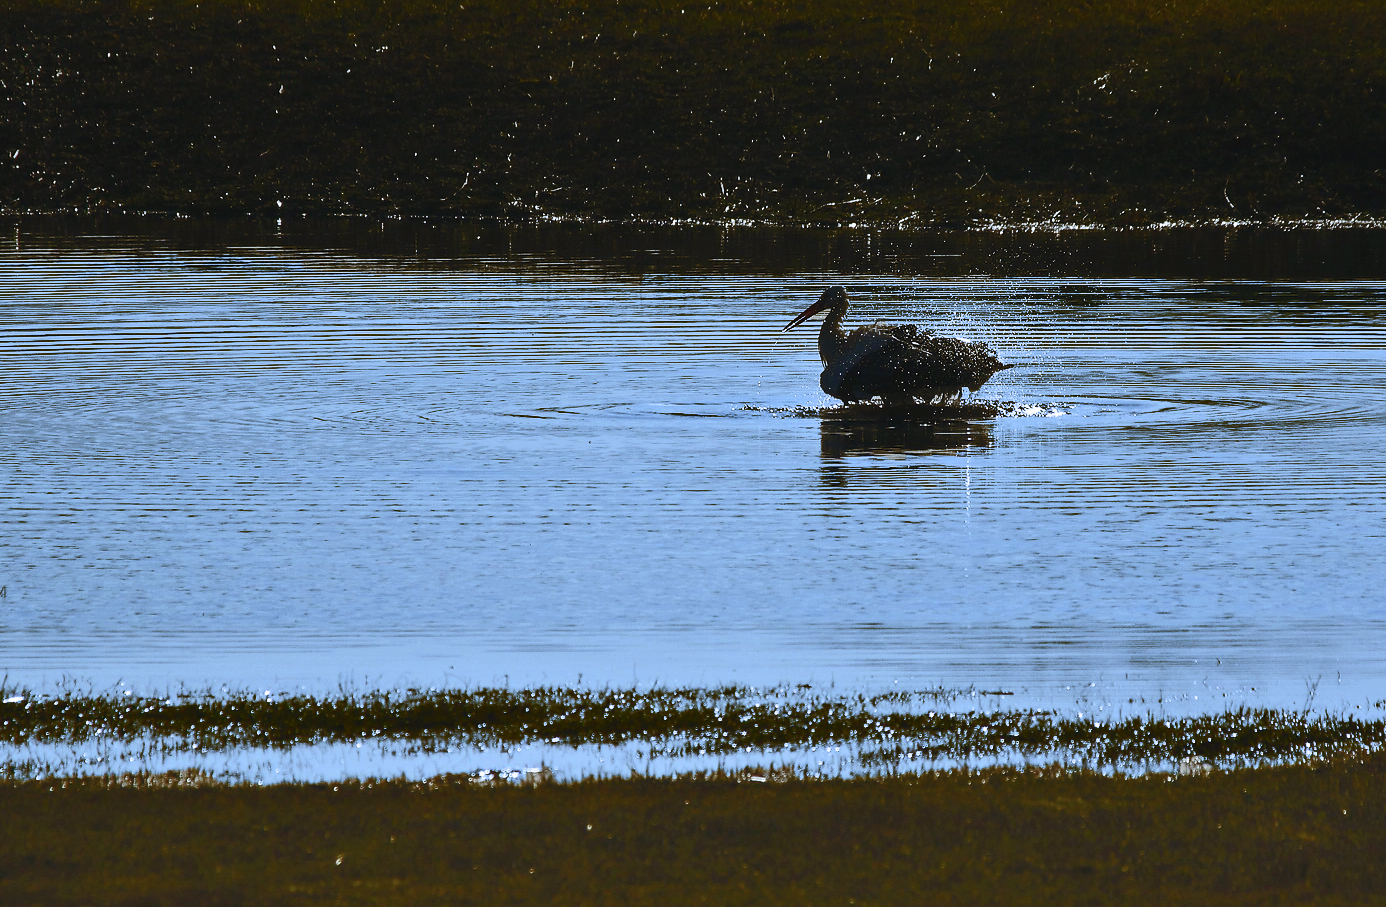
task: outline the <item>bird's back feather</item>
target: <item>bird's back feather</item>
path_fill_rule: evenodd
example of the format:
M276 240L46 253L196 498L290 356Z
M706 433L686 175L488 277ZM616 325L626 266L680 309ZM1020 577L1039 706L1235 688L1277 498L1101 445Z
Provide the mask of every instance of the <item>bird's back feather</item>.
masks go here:
M863 400L878 396L885 398L910 397L928 399L959 394L964 386L976 391L996 372L1006 367L985 343L970 343L954 337L942 337L910 324L893 325L877 323L857 329L847 338L847 351L823 370L820 383L825 392L844 400Z

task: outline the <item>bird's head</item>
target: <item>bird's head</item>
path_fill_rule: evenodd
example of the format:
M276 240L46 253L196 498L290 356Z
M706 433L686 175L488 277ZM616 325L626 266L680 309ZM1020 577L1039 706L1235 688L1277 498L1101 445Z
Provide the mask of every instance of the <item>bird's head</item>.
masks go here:
M815 315L840 305L845 309L848 303L848 299L845 289L840 286L833 286L824 291L818 300L810 306L788 324L781 332L786 332L800 325Z

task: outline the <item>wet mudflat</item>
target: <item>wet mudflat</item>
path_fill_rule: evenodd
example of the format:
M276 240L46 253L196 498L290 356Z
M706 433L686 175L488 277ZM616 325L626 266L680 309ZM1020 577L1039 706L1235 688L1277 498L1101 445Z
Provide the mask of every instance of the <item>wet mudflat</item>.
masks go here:
M871 234L788 254L783 240L716 231L599 231L547 245L531 234L455 229L393 241L388 230L246 228L194 238L178 225L98 236L16 221L0 255L4 497L0 661L12 688L48 691L66 675L117 695L189 688L321 692L343 682L362 690L807 684L818 690L954 689L1000 693L982 706L1118 716L1209 713L1240 707L1363 713L1382 700L1386 502L1379 452L1386 437L1386 284L1370 278L1375 247L1359 233L1344 236L1336 269L1319 233L1253 246L1233 231L1183 257L1159 251L1186 243L1157 233L1105 259L1096 240L1035 263L1054 238L916 239L910 255ZM819 392L812 335L779 330L830 282L847 285L855 304L847 320L911 321L989 343L1016 366L984 387L970 407L942 415L839 407Z

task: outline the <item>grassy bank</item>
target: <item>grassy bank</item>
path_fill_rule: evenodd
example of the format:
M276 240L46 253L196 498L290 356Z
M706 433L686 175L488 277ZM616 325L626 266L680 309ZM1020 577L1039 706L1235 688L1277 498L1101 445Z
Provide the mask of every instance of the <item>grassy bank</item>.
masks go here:
M307 0L275 4L225 0L6 0L0 26L0 201L4 208L258 213L355 212L511 217L755 218L789 223L871 221L924 226L1002 218L1137 223L1163 218L1310 216L1386 213L1386 177L1378 150L1386 145L1386 15L1377 4L1289 0L940 3L858 0L848 3L649 0Z
M1082 773L999 771L926 775L867 781L756 783L728 778L608 781L519 787L389 782L269 787L120 787L101 781L43 781L0 787L0 902L8 904L649 904L1376 904L1385 903L1386 763L1369 762L1223 773L1194 778L1114 778Z
M1238 709L1218 714L1159 718L1160 703L1124 703L1128 716L1005 709L1005 692L945 689L846 695L804 687L622 690L569 688L369 691L329 695L212 691L144 695L128 690L6 688L0 690L0 903L661 904L1386 904L1386 869L1378 854L1386 833L1386 722L1340 714ZM340 778L325 784L228 785L198 767L162 773L123 760L57 773L15 755L63 747L95 749L133 740L148 760L189 753L214 767L217 752L257 746L267 753L328 742L387 746L400 752L545 743L576 748L636 744L650 752L746 756L741 770L555 782L549 772L455 774L419 781ZM856 751L857 778L816 777L811 761L789 769L796 746ZM928 771L936 764L1012 763L1029 767Z

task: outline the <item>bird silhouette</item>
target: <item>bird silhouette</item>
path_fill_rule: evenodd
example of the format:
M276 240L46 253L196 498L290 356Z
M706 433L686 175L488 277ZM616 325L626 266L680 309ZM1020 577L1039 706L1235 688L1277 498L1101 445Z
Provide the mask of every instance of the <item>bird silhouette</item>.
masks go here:
M960 399L964 386L974 393L997 372L1013 366L1003 363L987 344L937 335L929 330L907 324L871 323L848 333L840 325L850 305L846 290L839 285L825 290L818 300L782 329L787 332L823 311L828 313L819 332L818 345L824 367L819 384L825 392L845 402L863 401L878 397L890 404L939 403Z

